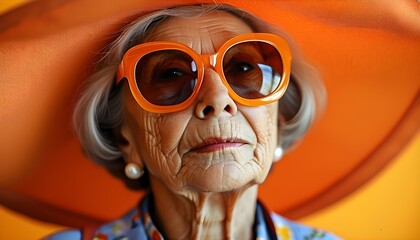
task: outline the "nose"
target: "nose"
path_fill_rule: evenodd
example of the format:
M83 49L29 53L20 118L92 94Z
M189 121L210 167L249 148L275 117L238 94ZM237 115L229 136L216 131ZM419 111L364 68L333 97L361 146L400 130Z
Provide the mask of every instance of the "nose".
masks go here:
M204 72L204 77L202 85L200 91L198 99L198 103L196 109L196 114L198 118L203 119L211 117L218 117L224 114L232 116L236 114L237 110L237 105L231 98L228 93L228 90L220 78L219 74L212 68L206 68Z

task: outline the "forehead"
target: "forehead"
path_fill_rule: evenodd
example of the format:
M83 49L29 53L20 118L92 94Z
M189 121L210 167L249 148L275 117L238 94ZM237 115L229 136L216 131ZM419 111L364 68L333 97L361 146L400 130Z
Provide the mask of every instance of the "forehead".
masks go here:
M169 41L182 43L190 47L199 53L211 53L215 51L224 43L233 37L243 34L253 32L250 26L241 19L229 13L223 12L212 12L201 15L192 17L171 17L163 21L157 25L149 32L144 41L148 42L153 41Z

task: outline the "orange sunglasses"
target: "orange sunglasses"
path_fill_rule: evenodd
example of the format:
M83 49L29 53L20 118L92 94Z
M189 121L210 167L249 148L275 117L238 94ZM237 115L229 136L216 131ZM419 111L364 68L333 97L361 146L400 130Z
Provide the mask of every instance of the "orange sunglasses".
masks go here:
M158 113L166 113L180 111L190 106L194 101L204 80L204 69L211 66L219 75L231 98L238 103L247 106L257 106L274 102L280 99L285 92L289 81L291 64L291 51L286 41L279 36L266 33L252 33L237 36L224 43L216 53L208 55L199 54L187 46L179 43L162 41L144 43L133 47L126 52L119 66L116 80L117 84L125 77L128 81L130 89L138 104L146 111Z

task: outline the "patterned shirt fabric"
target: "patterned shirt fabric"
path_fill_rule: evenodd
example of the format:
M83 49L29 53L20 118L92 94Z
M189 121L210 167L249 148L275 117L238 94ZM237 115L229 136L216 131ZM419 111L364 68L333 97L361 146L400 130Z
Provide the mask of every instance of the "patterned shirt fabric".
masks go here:
M93 240L163 240L164 238L154 224L149 212L149 202L152 196L148 195L143 198L138 207L133 209L122 217L114 221L101 226L96 233ZM330 233L322 230L312 228L286 219L272 212L268 212L259 201L257 204L254 227L254 231L256 236L256 240L270 240L274 239L283 240L331 240L342 239ZM45 238L47 240L77 240L82 239L82 231L77 229L59 232Z

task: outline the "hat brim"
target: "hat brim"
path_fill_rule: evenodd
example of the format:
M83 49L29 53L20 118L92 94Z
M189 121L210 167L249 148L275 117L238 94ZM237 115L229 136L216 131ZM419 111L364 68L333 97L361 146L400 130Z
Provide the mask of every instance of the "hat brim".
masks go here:
M420 53L420 17L415 6L406 1L400 1L394 5L388 2L326 1L267 1L263 2L231 0L222 2L242 8L282 28L295 39L305 56L321 73L328 92L328 103L324 116L317 122L297 149L288 154L278 163L260 190L260 197L272 209L292 218L297 218L322 208L346 196L366 182L387 165L418 130L420 119L419 81L420 71L418 64ZM32 2L0 17L1 126L0 199L6 206L40 219L74 227L80 227L115 218L135 204L141 194L127 190L122 183L84 157L71 129L70 116L79 85L91 72L98 53L114 36L116 31L135 15L162 7L211 1L180 0L176 1L102 1L99 7L95 1L41 1Z

